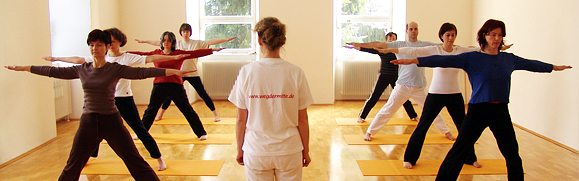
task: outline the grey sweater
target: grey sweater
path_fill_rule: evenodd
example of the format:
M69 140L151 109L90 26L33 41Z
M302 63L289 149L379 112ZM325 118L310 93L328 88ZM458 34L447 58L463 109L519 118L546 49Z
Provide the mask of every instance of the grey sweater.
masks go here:
M36 66L31 66L30 71L35 74L64 79L75 79L80 78L84 94L85 101L84 102L83 114L95 113L102 114L112 114L118 112L115 103L114 96L116 84L120 78L131 79L142 79L152 77L161 77L166 76L165 69L157 68L141 68L131 67L114 63L107 62L103 67L98 68L94 68L92 61L79 65L68 67Z

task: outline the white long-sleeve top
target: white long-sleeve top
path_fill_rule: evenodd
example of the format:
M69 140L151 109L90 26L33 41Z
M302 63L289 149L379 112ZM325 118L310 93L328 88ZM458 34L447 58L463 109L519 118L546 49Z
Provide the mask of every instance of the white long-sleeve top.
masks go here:
M429 89L429 93L436 94L453 94L460 93L460 90L458 80L458 73L462 71L461 69L453 68L443 68L437 67L433 69L433 75L431 84ZM477 47L468 47L454 46L452 51L448 52L443 49L442 45L432 45L434 46L420 47L410 47L398 48L399 54L410 55L421 57L433 55L455 55L460 54L465 52L478 51L481 49Z

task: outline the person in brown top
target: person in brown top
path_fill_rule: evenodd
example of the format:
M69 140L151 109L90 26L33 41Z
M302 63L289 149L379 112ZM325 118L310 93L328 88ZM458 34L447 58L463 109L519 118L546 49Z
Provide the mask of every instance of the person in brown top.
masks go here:
M110 146L124 162L135 180L159 180L153 169L148 164L140 155L137 150L128 131L123 124L121 117L115 105L114 95L117 82L122 78L129 79L142 79L152 77L159 77L176 75L181 76L192 71L182 71L174 69L150 68L136 68L118 64L106 62L104 57L111 45L111 35L107 32L97 29L89 33L87 41L90 50L95 62L87 62L80 65L69 67L35 66L4 66L8 69L18 71L27 71L35 74L64 79L80 79L84 92L85 96L84 106L80 120L80 124L75 136L68 161L58 180L78 180L82 169L97 146L104 138Z

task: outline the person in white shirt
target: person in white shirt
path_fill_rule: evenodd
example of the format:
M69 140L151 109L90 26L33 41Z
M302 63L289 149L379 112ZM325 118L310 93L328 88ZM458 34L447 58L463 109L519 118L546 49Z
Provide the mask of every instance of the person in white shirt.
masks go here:
M396 86L393 90L387 102L376 115L374 119L371 123L364 137L364 140L371 141L371 135L375 134L391 119L393 115L403 104L407 99L412 98L421 107L423 107L426 96L425 88L426 86L426 80L423 67L419 67L415 65L401 65L399 69L399 77L396 82ZM406 32L408 37L408 41L382 42L358 43L347 43L357 49L361 47L382 49L389 48L412 47L421 47L433 45L437 45L435 43L427 42L418 40L418 24L414 22L411 22L406 25ZM441 116L439 114L434 121L435 127L450 140L455 140L455 138L449 130ZM411 58L414 56L396 54L399 59L406 58Z
M279 53L286 40L285 27L276 17L266 17L257 23L254 30L258 35L258 42L261 48L262 55L261 59L246 65L241 68L228 100L238 107L238 112L236 125L237 145L238 153L236 159L239 164L245 166L245 172L247 180L302 180L302 167L307 167L311 161L309 154L309 130L307 108L313 101L304 72L301 68L281 58Z
M187 23L183 23L180 27L179 31L181 36L183 37L183 40L177 41L176 46L177 49L190 51L191 50L205 49L209 48L209 46L231 41L238 37L232 37L224 39L216 39L204 41L205 40L194 40L190 39L191 34L192 30L191 26ZM187 81L193 86L198 94L204 101L208 108L212 111L214 115L214 120L217 122L221 120L217 113L213 102L211 98L206 91L202 83L198 72L192 72L183 77L182 78L184 82ZM184 61L182 65L181 70L197 70L198 58L192 58ZM165 112L171 104L171 99L167 99L163 104L160 111L155 118L155 120L161 120ZM136 39L137 42L141 43L145 43L157 46L160 46L160 41L140 40Z

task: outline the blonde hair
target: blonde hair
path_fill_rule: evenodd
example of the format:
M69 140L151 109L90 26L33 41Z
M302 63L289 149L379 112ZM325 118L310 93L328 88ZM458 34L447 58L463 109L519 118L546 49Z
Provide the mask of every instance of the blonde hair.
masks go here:
M262 42L266 45L269 50L275 50L281 47L285 44L286 40L285 34L286 32L285 28L285 24L281 23L277 18L273 17L266 17L259 21L255 26L254 30L258 35Z

